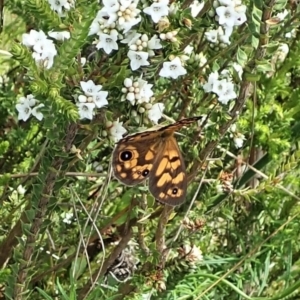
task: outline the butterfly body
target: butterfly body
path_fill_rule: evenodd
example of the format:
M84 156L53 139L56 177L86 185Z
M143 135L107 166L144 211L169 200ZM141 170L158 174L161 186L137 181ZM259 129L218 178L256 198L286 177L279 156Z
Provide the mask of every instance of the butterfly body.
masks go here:
M165 126L155 130L137 133L126 137L120 140L116 145L113 154L112 164L115 177L121 182L130 186L138 184L149 178L149 189L152 195L160 202L170 205L179 205L185 200L187 187L187 179L185 166L183 158L174 135L175 132L182 127L201 119L201 117L193 117L195 118L184 119L170 125Z

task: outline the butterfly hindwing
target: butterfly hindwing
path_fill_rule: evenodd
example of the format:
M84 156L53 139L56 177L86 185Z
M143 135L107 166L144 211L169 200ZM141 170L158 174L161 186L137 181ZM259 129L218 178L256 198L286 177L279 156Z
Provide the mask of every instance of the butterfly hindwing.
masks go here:
M158 201L165 204L172 205L178 205L182 203L185 199L186 195L187 183L185 165L179 148L175 138L172 136L170 136L159 149L157 157L159 158L154 161L153 169L149 177L149 190Z

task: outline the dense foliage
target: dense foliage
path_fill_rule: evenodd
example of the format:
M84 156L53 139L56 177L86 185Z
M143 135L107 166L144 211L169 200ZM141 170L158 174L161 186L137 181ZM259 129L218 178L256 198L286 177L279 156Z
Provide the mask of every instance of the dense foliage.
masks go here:
M162 0L158 1L36 0L1 1L0 68L0 299L300 299L299 187L299 163L300 60L299 10L297 1L224 0L200 2ZM185 203L175 207L160 205L149 192L147 183L129 187L117 181L111 172L111 158L115 143L126 131L131 134L149 128L158 123L169 124L174 120L201 115L203 119L182 129L176 137L186 164L189 183ZM132 24L120 18L124 11L134 19ZM65 33L61 41L57 34L49 31Z

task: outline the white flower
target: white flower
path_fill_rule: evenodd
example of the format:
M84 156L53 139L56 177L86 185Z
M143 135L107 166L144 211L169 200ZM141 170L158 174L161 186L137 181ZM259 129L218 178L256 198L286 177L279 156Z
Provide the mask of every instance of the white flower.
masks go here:
M70 39L70 32L66 31L58 31L60 32L55 31L51 31L47 33L49 34L48 35L53 38L57 40L63 41L67 39Z
M41 53L35 52L33 52L32 56L35 60L37 64L47 69L50 69L53 65L54 61L54 57L56 54L56 53L54 54L53 51L50 50L49 52L46 51Z
M16 108L18 111L19 112L18 117L19 120L27 121L31 114L36 117L39 121L41 121L43 117L43 115L40 111L39 113L39 108L44 107L44 104L40 104L35 107L34 107L36 104L36 100L32 94L30 94L25 97L21 97L18 104L16 104Z
M110 25L115 21L119 29L123 30L124 33L128 32L133 26L137 24L141 21L141 17L139 15L140 11L137 7L137 1L133 0L118 0L120 1L112 0L107 1L103 1L104 6L101 10L102 12L107 14L107 24Z
M235 24L236 18L236 14L235 10L233 6L220 6L216 8L216 12L218 16L219 17L218 22L220 25L225 25L231 27L233 27Z
M197 16L204 6L205 3L203 2L200 3L198 0L196 0L190 5L191 11L192 18L193 17L195 18Z
M287 15L289 14L288 10L284 9L284 11L277 14L276 16L280 21L284 20Z
M220 34L220 29L219 31L219 35L223 35L227 37L228 37L228 40L229 40L229 37L232 35L233 29L234 28L229 26L223 25L223 30L224 28L225 32L224 34L222 29L222 34ZM222 38L221 36L220 41ZM224 37L223 40L225 39Z
M28 34L23 34L22 37L22 42L25 46L29 47L33 47L36 43L41 42L43 42L48 39L47 38L46 34L41 30L39 32L35 30L30 30L30 33Z
M181 255L188 261L194 263L198 263L201 261L203 261L203 257L202 252L197 246L193 245L192 247L189 245L183 245L182 248Z
M64 11L62 10L70 10L73 5L74 7L74 3L71 2L73 1L63 0L48 0L48 1L50 5L51 9L57 12L59 16L64 16Z
M18 120L28 121L26 120L30 117L32 109L31 108L28 104L29 103L20 103L16 105L16 109L17 109L19 113L18 116Z
M245 136L244 135L239 133L239 134L236 135L233 139L234 143L236 148L242 148L245 138Z
M65 212L67 213L62 213L61 215L63 218L63 222L69 224L71 224L71 221L73 217L73 213Z
M220 81L219 82L219 88L218 92L220 93L215 92L219 97L218 96L218 101L226 105L229 101L230 100L235 99L237 96L234 90L234 86L232 82L229 82L224 79Z
M146 14L150 15L154 23L158 23L161 18L168 15L169 11L169 6L168 8L169 0L160 0L162 1L151 3L153 4L149 7L147 7L143 10Z
M183 51L185 54L190 55L192 54L194 47L190 45L188 45L188 47L187 45Z
M99 93L102 88L102 85L95 85L95 83L91 80L90 80L86 82L82 81L80 83L82 89L85 93L88 96L92 96Z
M155 34L148 42L148 49L152 49L150 50L157 49L161 49L162 47L160 40Z
M20 184L17 188L17 191L19 195L24 195L26 191L26 189L21 185Z
M242 5L235 8L236 13L235 16L235 20L234 25L239 26L243 24L247 19L246 14L246 6L244 5Z
M228 81L225 79L221 79L223 80L218 80L214 82L212 88L212 92L218 95L219 96L223 95L225 92L227 88Z
M118 46L117 42L118 36L118 32L115 30L111 30L110 34L101 33L99 34L100 40L98 44L96 46L97 49L103 48L104 51L108 54L109 54L114 50L118 50Z
M165 107L163 103L157 103L153 105L149 111L148 109L148 118L155 124L157 124L159 119L162 117L163 111Z
M75 104L78 106L78 110L80 118L80 119L84 119L84 118L92 120L93 118L93 111L95 107L95 103L80 103L82 102Z
M108 92L106 91L101 91L96 94L91 97L93 97L93 101L98 109L99 108L100 108L108 104L108 102L106 98L107 98L108 94Z
M115 143L116 142L120 141L119 140L123 138L123 135L128 131L122 126L123 122L119 122L119 118L118 120L113 122L109 129L110 134Z
M31 93L30 95L27 95L27 97L21 97L18 104L16 104L16 108L18 111L19 112L18 117L19 120L27 121L30 116L32 112L32 107L35 105L36 101L36 100Z
M38 32L34 30L31 30L29 34L23 34L22 40L24 40L22 42L25 46L32 47L34 51L31 56L35 59L36 63L48 69L52 67L54 60L54 58L57 53L57 52L54 45L52 40L48 40L45 35L44 32L40 31Z
M179 57L175 57L171 62L165 62L163 63L163 67L160 71L159 75L163 77L170 77L174 79L178 78L178 77L186 74L187 72L185 68L183 67Z
M128 56L130 60L130 64L131 68L133 71L138 69L142 66L150 65L149 64L149 62L147 61L149 54L146 52L138 51L140 52L129 50L128 54L126 55Z
M207 40L213 43L217 43L218 39L218 30L212 30L205 32L205 36Z
M222 26L225 28L225 34L223 28L220 26L219 25L218 32L218 40L221 42L225 44L230 44L229 38L232 33L233 29L233 27L226 26Z
M138 99L137 103L139 104L144 103L148 103L153 95L154 94L152 90L153 84L148 84L148 82L144 80L140 79L138 80L140 92L140 99Z
M232 66L233 66L233 67L237 73L240 80L242 80L243 69L242 66L237 63L234 62Z
M87 35L91 35L95 34L99 35L99 33L103 32L104 27L105 28L109 28L108 20L109 16L108 16L107 12L103 11L104 10L99 10L90 27L89 34Z
M217 71L214 72L209 75L207 83L203 85L203 88L206 93L211 92L215 83L219 81L218 80L219 75Z
M125 37L122 41L121 39L121 43L129 44L134 38L135 40L135 36L138 35L139 35L137 39L142 35L140 34L138 34L136 30L132 30L128 31L125 35Z
M40 122L43 118L43 116L42 112L39 111L40 108L45 106L45 105L41 103L42 104L38 104L40 105L34 107L31 112L33 116L35 116Z

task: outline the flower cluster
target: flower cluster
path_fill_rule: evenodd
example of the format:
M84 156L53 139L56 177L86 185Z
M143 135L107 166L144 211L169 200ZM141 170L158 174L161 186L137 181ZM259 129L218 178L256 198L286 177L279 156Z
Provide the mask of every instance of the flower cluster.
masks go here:
M57 53L55 46L52 40L48 39L45 33L41 30L38 32L35 30L31 30L29 34L23 34L22 37L22 43L26 46L32 48L33 51L32 56L35 59L36 63L41 65L48 69L52 67L54 60L54 58Z
M243 24L247 20L245 12L246 12L246 6L241 4L241 0L215 0L213 3L214 10L209 13L212 16L214 16L220 26L217 29L206 32L205 35L208 41L209 41L213 44L220 44L221 47L225 47L227 43L230 44L229 38L232 34L234 26L239 26Z
M69 11L71 8L75 6L75 0L58 0L60 1L54 0L48 0L48 4L49 3L52 10L56 11L58 15L62 17L65 16L65 11Z
M140 34L135 31L131 31L125 36L127 37L120 42L127 43L129 47L129 50L127 55L130 60L130 64L132 71L136 70L142 66L150 65L148 58L155 55L154 50L163 48L160 41L155 34L151 39L145 34Z
M35 97L31 94L25 97L21 97L16 105L16 109L19 111L18 118L20 120L27 121L30 116L32 115L38 119L40 122L43 118L43 114L38 110L43 107L44 107L44 104L40 103L41 104L38 104L38 100L34 98Z
M85 94L83 95L78 96L78 103L76 104L78 107L80 119L82 119L86 118L92 120L93 118L94 111L95 107L100 108L108 104L107 99L106 100L108 93L107 91L101 91L102 87L101 85L95 85L95 83L91 80L87 81L89 82L85 82L81 81L80 84L82 89Z
M156 124L161 117L164 109L164 103L158 103L152 104L155 98L153 97L152 84L148 84L147 81L140 79L133 81L133 78L126 78L124 81L124 87L122 90L123 94L122 100L128 100L133 106L143 104L138 108L138 112L142 114L147 111L147 115L149 120ZM131 114L138 119L138 117L134 110Z
M103 49L108 55L114 50L119 50L118 40L122 43L128 44L129 50L127 55L130 60L131 69L134 71L141 67L150 65L148 58L155 55L154 50L161 49L162 47L160 40L156 35L150 37L145 34L138 33L131 28L141 21L141 11L137 8L138 0L103 0L103 8L98 12L96 17L93 21L90 28L89 35L97 34L98 38L95 42L97 49ZM169 11L169 0L162 0L153 3L151 6L144 8L143 12L151 16L152 20L157 23L162 18L168 15ZM173 34L169 33L170 38L174 40Z
M218 72L214 72L209 75L207 83L203 85L203 88L205 92L211 92L215 93L218 97L218 101L225 105L231 100L236 98L237 96L234 90L234 85L231 81L229 77L229 75L227 71L223 71L221 75L223 76L223 79L219 79L220 74L219 76Z
M123 102L125 99L127 100L133 105L145 103L149 103L153 94L152 88L153 84L148 84L147 81L140 79L133 81L133 79L131 78L126 78L124 81L124 88L121 89L124 94L122 98Z
M238 149L243 147L244 139L245 141L245 136L241 133L237 131L237 127L236 124L232 124L230 128L230 137L232 138L236 148Z

